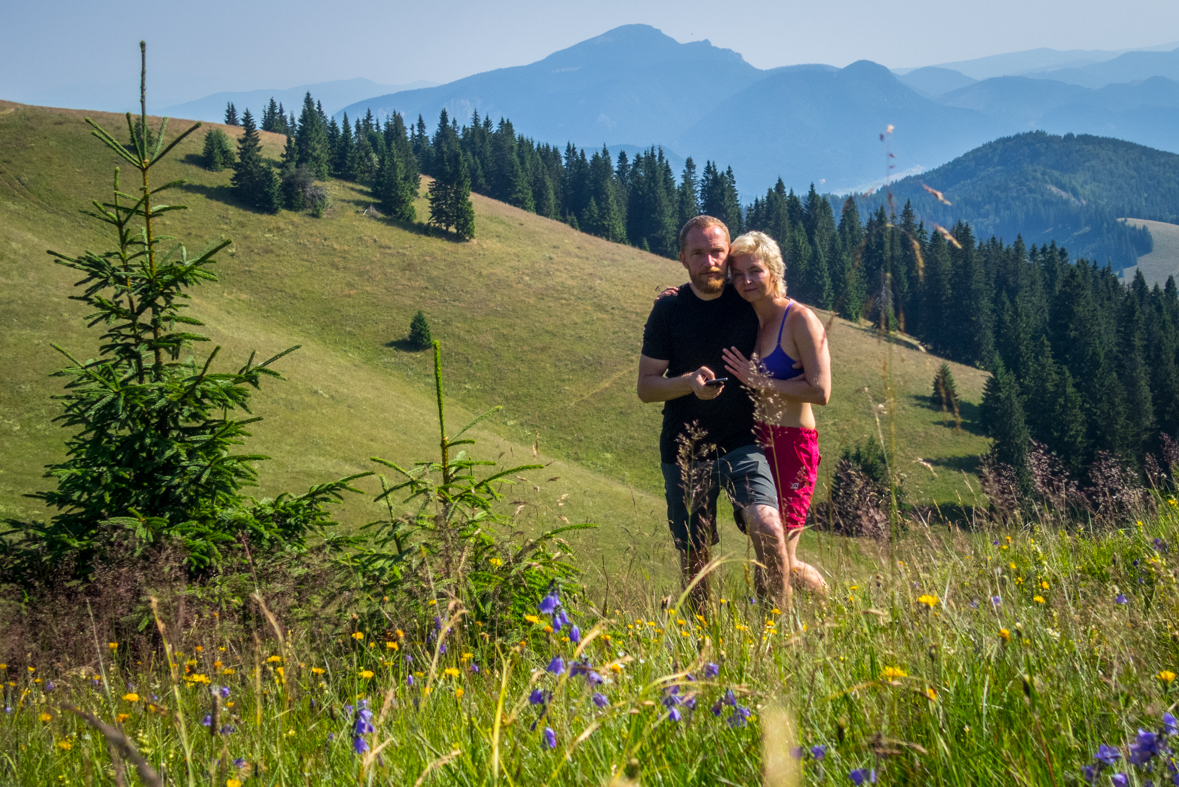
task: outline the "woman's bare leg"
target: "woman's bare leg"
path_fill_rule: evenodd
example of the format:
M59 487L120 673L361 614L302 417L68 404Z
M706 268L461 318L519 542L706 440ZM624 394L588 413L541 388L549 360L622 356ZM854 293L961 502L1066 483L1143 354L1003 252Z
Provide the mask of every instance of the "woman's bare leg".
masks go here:
M794 582L804 588L826 594L828 590L827 584L819 571L813 566L799 560L796 555L797 545L802 532L801 528L788 531L786 541L786 550L790 574Z

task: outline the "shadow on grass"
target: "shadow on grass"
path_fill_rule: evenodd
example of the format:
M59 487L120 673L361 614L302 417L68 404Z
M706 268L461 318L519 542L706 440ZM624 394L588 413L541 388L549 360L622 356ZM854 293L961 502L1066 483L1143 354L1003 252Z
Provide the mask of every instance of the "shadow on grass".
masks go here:
M962 430L971 434L985 437L986 435L979 422L979 406L969 402L959 402L959 411ZM954 429L956 425L952 413L944 412L941 407L940 403L935 403L931 397L919 394L913 394L910 398L916 406L931 410L941 414L943 418L937 423L948 429Z
M418 353L430 349L429 347L422 347L412 343L407 336L405 338L389 341L384 344L385 347L397 350L401 352Z
M420 236L433 238L458 244L463 244L469 242L454 233L442 230L420 221L405 221L389 218L381 214L373 201L364 199L337 199L338 204L346 203L360 208L362 213L366 212L370 218L386 226L395 227Z
M967 474L977 474L981 461L981 455L969 455L967 456L928 458L926 461L937 468L941 468L956 473L963 472Z
M176 187L189 193L198 194L210 200L251 212L262 213L238 200L231 185L208 186L189 182Z

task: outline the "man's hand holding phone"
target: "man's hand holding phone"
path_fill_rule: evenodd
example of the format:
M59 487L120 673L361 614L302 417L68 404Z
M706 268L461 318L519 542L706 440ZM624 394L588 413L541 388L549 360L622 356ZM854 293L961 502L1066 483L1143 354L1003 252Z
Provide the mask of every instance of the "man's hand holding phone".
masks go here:
M696 396L702 400L710 400L718 397L723 389L724 383L728 378L717 378L714 372L705 365L689 376L689 381Z

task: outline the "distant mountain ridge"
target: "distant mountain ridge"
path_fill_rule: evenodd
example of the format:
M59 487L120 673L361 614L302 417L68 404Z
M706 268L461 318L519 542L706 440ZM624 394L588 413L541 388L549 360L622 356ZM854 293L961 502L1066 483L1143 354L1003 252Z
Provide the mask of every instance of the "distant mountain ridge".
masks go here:
M818 64L759 70L737 53L703 41L680 43L649 25L624 25L527 65L486 72L438 86L365 98L343 108L352 118L370 109L381 119L396 111L413 123L420 114L432 132L441 109L463 126L476 111L483 117L510 119L519 133L559 147L568 142L587 149L663 146L674 160L690 156L701 166L708 159L733 168L745 202L780 178L798 191L814 183L826 191L853 191L890 175L879 135L891 124L892 174L929 170L998 137L1036 129L1113 136L1179 153L1179 106L1173 106L1171 85L1159 81L1095 90L1046 78L1039 73L1011 82L975 81L975 76L943 67L915 69L899 75L866 60L841 69ZM1124 73L1124 63L1164 63L1174 53L1031 50L956 64L986 78L991 71L1107 68L1109 74Z
M381 92L393 92L430 86L435 83L418 82L402 85L380 84L365 78L353 78L298 86L281 90L273 89L216 93L196 100L170 106L159 111L164 115L211 122L223 122L227 103L233 102L239 114L247 108L258 118L272 97L289 111L293 111L298 115L305 94L310 92L315 99L322 102L326 113L333 114L343 107L365 97Z
M1010 243L1019 234L1028 245L1054 241L1075 256L1113 265L1115 271L1134 264L1138 256L1152 250L1148 232L1124 225L1118 217L1132 217L1172 223L1179 222L1179 156L1120 140L1084 135L1053 135L1040 131L997 139L929 172L895 182L890 188L899 210L910 199L919 217L948 228L958 221L969 221L979 239L997 235ZM858 202L867 213L882 205L885 197L879 193ZM940 190L951 205L942 204L926 191L925 185Z

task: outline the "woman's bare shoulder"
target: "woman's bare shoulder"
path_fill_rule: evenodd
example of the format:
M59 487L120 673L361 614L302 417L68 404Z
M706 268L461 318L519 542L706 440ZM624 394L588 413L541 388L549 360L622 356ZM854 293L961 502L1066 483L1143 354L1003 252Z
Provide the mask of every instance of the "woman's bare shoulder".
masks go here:
M826 328L817 312L808 306L796 300L792 300L790 311L787 317L788 326L793 331L815 332L821 334L826 333Z

